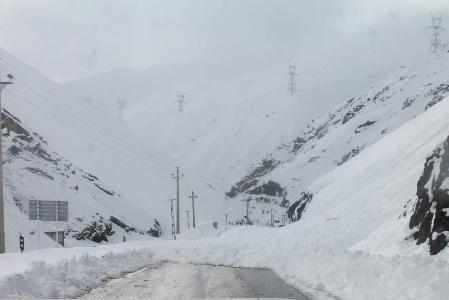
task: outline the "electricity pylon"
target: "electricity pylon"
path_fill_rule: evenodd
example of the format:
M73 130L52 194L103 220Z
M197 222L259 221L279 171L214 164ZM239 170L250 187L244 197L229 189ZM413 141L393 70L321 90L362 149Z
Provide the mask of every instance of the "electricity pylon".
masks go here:
M178 112L183 112L184 110L184 104L187 103L188 103L185 99L185 94L178 94L177 99L175 102L178 103Z
M5 242L5 233L4 210L3 187L3 168L1 164L0 167L0 254L1 254L5 253L6 249ZM2 81L0 77L0 112L2 111L1 106L1 93L7 85L9 85L13 84L13 77L10 73L6 76L8 77L8 81ZM0 136L0 162L2 162L2 142L1 133ZM1 116L0 114L0 116L0 131L2 127Z
M296 78L298 75L296 72L296 65L289 65L289 70L288 74L289 76L288 91L290 96L292 96L297 93L296 86Z
M175 224L174 208L173 203L176 199L169 199L166 201L170 201L171 225L171 229L172 239L174 240L176 239Z
M126 102L122 99L121 99L117 102L118 110L118 119L121 121L123 121L124 117L123 111L124 111L126 104Z
M440 17L436 17L432 15L432 25L427 28L428 30L431 29L432 31L431 47L430 48L431 52L436 53L443 45L441 39L441 35L440 37L441 32L446 30L442 25L442 14Z

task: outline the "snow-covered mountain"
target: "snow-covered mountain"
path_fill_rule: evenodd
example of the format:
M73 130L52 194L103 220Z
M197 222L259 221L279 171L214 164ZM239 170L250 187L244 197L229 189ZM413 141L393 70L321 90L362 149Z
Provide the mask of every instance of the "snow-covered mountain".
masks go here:
M77 102L76 98L64 92L59 85L4 51L0 51L3 74L10 73L14 75L14 84L5 89L2 94L6 121L3 130L5 160L5 200L8 249L17 249L18 231L28 235L27 243L28 249L37 247L33 234L36 230L36 223L27 222L28 199L69 201L70 220L68 226L75 231L101 218L108 223L111 216L118 218L114 230L120 238L124 231L135 227L137 231L146 231L154 225L154 219L160 220L164 228L168 228L169 218L169 204L163 200L173 197L176 188L170 176L176 164L164 155L147 148L122 124L86 103ZM42 222L41 231L47 228L55 228L50 223ZM40 246L50 246L52 242L47 243Z
M351 98L328 113L311 121L305 128L294 135L256 163L246 173L243 177L228 190L227 195L235 199L257 203L268 203L270 198L283 207L289 207L287 215L294 220L300 219L314 195L309 190L309 186L321 177L342 165L363 151L369 146L387 136L393 131L436 104L449 95L449 83L448 79L449 56L445 54L437 57L430 57L428 60L410 67L403 66L380 82L371 86L359 96ZM253 218L257 219L267 211L267 205L253 205ZM277 217L278 221L286 209L277 209Z
M79 102L86 98L93 98L92 106L101 105L105 112L113 117L117 117L117 101L120 97L126 100L127 106L124 112L125 125L149 148L167 155L179 164L199 196L200 206L214 204L213 209L203 211L213 220L224 221L224 213L229 213L232 220L239 220L245 214L246 204L238 201L225 201L225 192L244 174L251 162L259 160L276 145L290 138L314 116L322 115L349 96L368 84L373 78L343 79L337 82L302 84L303 79L298 79L298 93L292 97L288 96L287 89L288 78L286 68L277 66L269 68L265 67L258 70L244 70L234 66L212 66L199 63L184 63L182 64L168 64L144 70L130 71L117 71L101 74L88 79L65 83L63 88L78 95ZM184 112L178 112L178 107L175 101L178 93L185 93Z
M37 248L39 242L45 247L52 245L50 239L41 233L47 231L65 231L68 235L67 245L73 245L75 236L94 222L112 223L115 235L105 237L109 240L116 240L129 233L139 233L144 236L151 226L142 212L142 208L106 185L94 175L77 167L58 153L53 152L45 139L37 133L25 128L24 124L5 109L2 114L3 126L3 138L6 145L4 156L4 173L5 197L7 205L6 223L8 228L7 243L9 251L18 251L17 237L21 232L27 242L27 249ZM29 200L69 201L69 222L49 222L41 221L38 227L36 221L28 220ZM82 240L94 238L90 236Z

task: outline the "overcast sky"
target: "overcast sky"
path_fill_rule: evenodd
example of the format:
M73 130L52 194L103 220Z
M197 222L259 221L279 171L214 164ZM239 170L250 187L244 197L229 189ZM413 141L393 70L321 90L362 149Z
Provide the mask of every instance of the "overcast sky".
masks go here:
M429 22L431 12L446 12L445 24L449 29L449 0L177 0L119 0L0 0L0 46L55 80L66 80L82 77L117 68L145 68L162 63L192 60L221 64L242 64L249 68L279 63L287 65L289 61L296 62L303 71L317 77L327 74L342 72L369 73L372 67L374 74L378 69L413 60L428 53L430 33L425 29ZM447 31L443 36L449 40Z

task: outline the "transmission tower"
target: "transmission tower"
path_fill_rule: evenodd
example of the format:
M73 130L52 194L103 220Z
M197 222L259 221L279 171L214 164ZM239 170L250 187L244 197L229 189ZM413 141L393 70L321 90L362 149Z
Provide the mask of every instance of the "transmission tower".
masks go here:
M288 91L290 96L292 96L297 92L296 87L296 77L298 76L296 72L296 65L289 65L289 70L288 74L289 76Z
M185 94L178 94L177 99L175 102L178 103L178 110L179 112L183 112L184 110L184 104L187 103L188 103L185 99Z
M436 53L443 45L441 39L441 35L440 37L441 32L446 30L442 25L442 14L440 17L436 17L432 15L432 25L427 28L428 30L431 29L432 31L431 47L430 48L431 52Z
M124 117L123 111L124 111L126 104L126 102L122 99L121 99L117 102L118 112L118 119L121 121L123 121Z
M174 208L173 201L176 201L176 199L169 199L166 201L170 201L170 205L171 219L171 229L172 239L175 240L176 238L175 225L175 221Z

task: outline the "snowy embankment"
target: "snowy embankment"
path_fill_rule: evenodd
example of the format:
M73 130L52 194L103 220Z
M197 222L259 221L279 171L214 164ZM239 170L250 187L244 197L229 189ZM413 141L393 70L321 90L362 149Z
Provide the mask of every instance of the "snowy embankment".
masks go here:
M2 281L0 285L0 295L5 298L16 297L61 298L79 296L110 278L117 277L124 272L130 272L161 261L252 267L265 267L272 268L289 283L321 299L332 298L325 290L331 291L336 296L346 299L440 299L449 292L444 274L448 274L449 268L447 252L438 258L426 256L389 257L373 256L359 252L326 249L315 251L302 246L300 242L290 243L280 247L280 243L292 238L296 230L288 229L272 229L256 227L242 227L230 230L218 237L195 240L136 242L91 248L49 249L20 254L8 254L0 257L0 265L5 266L2 270Z
M163 260L178 262L201 263L251 267L266 267L274 269L282 278L306 292L316 295L321 299L332 294L343 299L444 299L449 293L449 287L446 282L449 271L449 253L447 248L435 256L429 256L426 245L416 246L414 239L406 239L411 233L408 227L409 214L400 218L406 212L410 212L412 203L408 202L416 192L416 184L421 174L425 160L435 147L445 140L449 132L449 102L447 98L384 138L350 161L314 183L309 189L316 193L302 220L284 228L238 227L216 236L210 233L204 238L195 239L195 234L187 234L185 239L166 241L136 242L92 248L80 248L45 250L20 254L9 254L0 256L1 273L0 294L5 297L73 297L98 284L103 280ZM48 264L33 262L42 261Z

